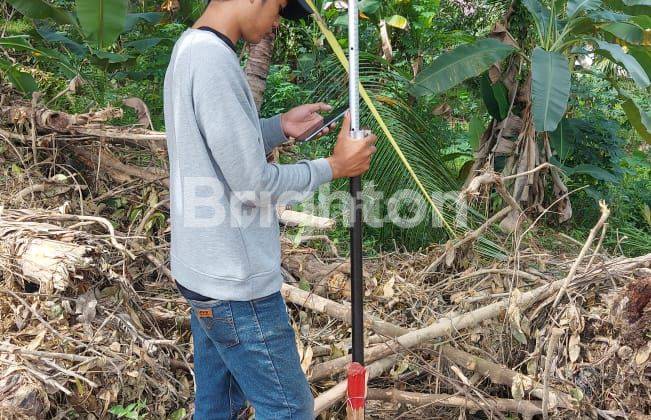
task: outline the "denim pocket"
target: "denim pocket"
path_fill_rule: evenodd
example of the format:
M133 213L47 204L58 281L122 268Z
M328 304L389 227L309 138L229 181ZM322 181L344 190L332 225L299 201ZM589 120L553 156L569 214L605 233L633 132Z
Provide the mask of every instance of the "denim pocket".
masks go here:
M208 337L214 342L228 348L239 344L239 339L234 321L230 302L219 300L200 301L187 299L190 304L195 315Z

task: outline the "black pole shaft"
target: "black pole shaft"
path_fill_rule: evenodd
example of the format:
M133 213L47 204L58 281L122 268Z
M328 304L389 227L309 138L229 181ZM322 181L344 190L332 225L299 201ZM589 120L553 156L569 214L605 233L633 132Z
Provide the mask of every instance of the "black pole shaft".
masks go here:
M351 287L352 321L352 361L364 364L363 315L363 299L364 295L363 272L362 239L362 209L361 186L361 176L350 178L350 192L352 197L353 207L353 213L352 224L350 230L351 248L350 252L351 264Z

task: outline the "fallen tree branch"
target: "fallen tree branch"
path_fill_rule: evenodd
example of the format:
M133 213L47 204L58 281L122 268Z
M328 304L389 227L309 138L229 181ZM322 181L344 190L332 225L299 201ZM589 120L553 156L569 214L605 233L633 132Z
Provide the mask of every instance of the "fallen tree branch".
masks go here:
M549 389L549 382L552 371L553 362L556 357L556 351L560 337L563 335L563 330L557 328L553 328L547 350L543 380L542 410L543 419L548 420L549 399L554 396Z
M515 378L519 375L528 386L527 390L531 390L531 394L540 399L543 397L543 386L526 377L512 370L445 344L441 349L441 355L447 359L467 369L481 374L489 378L493 383L503 385L512 386ZM283 284L282 293L286 300L317 312L325 314L350 324L351 320L351 312L350 307L313 294L293 286ZM365 313L364 318L366 327L381 335L393 337L406 334L409 330L392 324ZM565 407L571 407L570 399L568 395L552 390L550 394L552 398L552 406L561 405ZM319 369L318 364L310 376L310 380L315 381L329 376L328 369Z
M575 276L579 265L592 244L597 233L604 225L610 214L610 211L603 200L599 202L601 213L600 218L594 227L590 231L589 235L578 256L575 260L567 276L563 280L559 291L552 305L552 309L556 307L564 295L569 284Z
M489 227L506 217L512 210L510 207L505 207L492 216L481 225L480 227L473 231L466 233L463 238L456 241L449 241L446 243L445 252L426 268L423 272L425 274L434 272L442 263L453 259L457 249L470 244L477 240Z
M381 389L369 388L367 394L367 400L377 400L389 402L402 403L418 406L429 405L458 408L466 410L477 411L484 411L489 416L495 411L521 414L526 419L530 419L534 416L543 413L539 403L523 400L518 400L499 398L491 398L486 400L486 402L479 403L461 396L445 394L429 394L403 391L395 389Z
M125 182L129 181L134 177L150 181L160 182L164 187L169 187L169 175L167 171L157 168L143 168L123 163L106 150L101 150L101 159L97 153L93 152L84 146L76 146L70 145L71 150L84 161L85 164L92 167L100 167L107 172L113 178L121 182Z
M110 107L97 111L80 114L70 114L60 111L56 111L41 107L13 105L0 107L0 117L13 125L22 126L26 125L32 117L36 129L54 131L61 133L65 133L72 132L76 126L81 126L93 123L105 122L111 119L121 118L124 115L122 109L118 108Z
M351 310L349 306L341 304L312 293L303 290L297 287L284 283L282 284L281 292L285 299L290 302L317 312L326 314L350 324L351 322ZM364 322L366 327L382 335L393 337L404 334L407 330L375 317L365 314Z
M501 313L506 313L510 305L516 306L522 310L536 302L552 295L560 289L564 280L559 280L521 294L517 301L514 295L497 302L451 318L442 319L425 328L415 330L387 342L368 349L365 353L366 362L372 362L395 353L399 353L433 339L450 335L460 330L474 327L486 320L494 318ZM349 356L344 356L321 364L318 368L319 372L327 372L331 375L343 372L349 362ZM628 271L636 267L647 267L651 262L651 253L644 256L617 261L613 261L612 265L621 264L619 270ZM597 277L596 273L592 273L591 278ZM318 370L315 366L313 373Z
M486 360L463 351L448 345L440 347L442 356L449 360L462 366L467 369L481 374L490 379L492 383L504 385L512 386L516 378L522 380L525 385L525 390L529 390L531 395L542 400L544 396L544 385L536 382L526 376L492 362ZM548 390L550 407L555 407L560 406L566 408L572 408L570 396L564 393L554 390Z
M322 412L327 409L340 400L346 395L347 387L347 380L344 380L320 395L314 399L314 417L318 416ZM398 356L391 356L366 366L366 370L369 380L378 376L393 366Z

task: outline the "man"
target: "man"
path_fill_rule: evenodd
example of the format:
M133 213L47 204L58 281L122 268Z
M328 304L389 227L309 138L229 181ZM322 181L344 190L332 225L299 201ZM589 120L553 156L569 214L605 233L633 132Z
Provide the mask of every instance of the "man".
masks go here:
M297 20L308 15L308 9L303 0L213 0L195 25L184 32L175 45L166 75L164 88L165 118L170 166L171 236L171 267L179 289L191 305L191 324L194 346L195 385L195 419L235 419L248 401L255 409L257 419L308 419L313 417L313 397L300 366L294 335L280 291L281 285L279 228L275 213L276 204L297 201L331 179L361 175L368 169L376 138L372 135L362 140L354 140L349 137L350 122L346 115L331 157L285 165L267 163L265 155L289 137L297 137L323 118L317 113L330 108L324 104L307 104L270 119L260 119L234 47L239 38L255 44L278 26L280 16Z

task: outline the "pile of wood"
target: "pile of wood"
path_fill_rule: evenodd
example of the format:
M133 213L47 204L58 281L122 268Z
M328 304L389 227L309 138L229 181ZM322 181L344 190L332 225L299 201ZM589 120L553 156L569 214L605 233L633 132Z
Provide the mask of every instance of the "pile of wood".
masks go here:
M73 117L20 103L0 109L3 120L0 135L7 145L0 154L5 179L0 214L0 411L5 417L64 418L76 413L103 419L115 406L141 402L152 418L182 418L192 414L192 350L186 302L175 291L168 267L167 174L161 150L164 133L104 126L103 119L118 116L113 109ZM467 418L480 411L490 418L507 418L513 414L526 418L641 418L651 412L651 254L633 258L608 255L600 248L609 212L604 203L601 218L583 245L558 235L554 249L544 249L530 235L522 236L506 261L468 260L462 272L448 255L469 255L458 251L472 246L480 230L448 244L413 253L393 252L370 258L365 263L367 347L366 358L369 374L368 415L374 418ZM313 387L317 414L329 419L345 417L345 369L350 359L349 265L326 235L283 239L283 272L287 281L282 290L291 312L304 369ZM286 225L311 224L327 231L333 222L279 208L294 218ZM483 179L499 191L500 180L489 173ZM529 232L535 231L535 221L526 225ZM503 211L503 217L517 209L513 206ZM467 195L481 187L469 186Z

